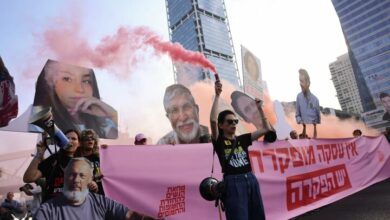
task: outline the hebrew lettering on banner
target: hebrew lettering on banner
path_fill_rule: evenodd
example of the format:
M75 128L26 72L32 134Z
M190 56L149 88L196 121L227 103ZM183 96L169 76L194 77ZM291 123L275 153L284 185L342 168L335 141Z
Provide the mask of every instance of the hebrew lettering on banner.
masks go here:
M250 162L254 173L258 179L267 220L288 219L333 202L359 191L375 183L390 177L390 145L384 136L379 137L361 137L357 139L335 139L284 141L277 141L271 144L265 144L261 142L254 142L250 149ZM118 146L109 146L105 149L101 149L101 157L102 171L105 175L103 179L106 195L126 205L131 209L145 213L155 217L168 218L173 220L186 219L218 219L218 211L212 202L202 199L199 192L199 185L202 179L210 175L210 170L212 162L212 144L200 144L180 145L174 149L169 145L136 147ZM220 166L215 166L214 174L217 179L222 179Z

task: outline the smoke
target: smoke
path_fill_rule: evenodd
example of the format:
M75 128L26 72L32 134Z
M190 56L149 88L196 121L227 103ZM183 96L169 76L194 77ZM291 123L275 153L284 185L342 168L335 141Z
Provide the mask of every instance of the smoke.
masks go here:
M148 62L155 60L167 54L174 62L179 62L199 66L210 70L216 73L214 65L206 59L202 53L186 50L181 44L164 41L162 37L155 33L147 27L120 27L114 34L103 37L94 47L89 40L88 35L84 33L80 24L80 19L74 18L73 21L56 21L51 27L39 35L38 48L41 57L51 57L54 59L74 65L93 67L104 69L121 79L126 79L138 69L142 66L147 66ZM363 123L354 121L339 120L333 116L322 116L322 122L318 127L318 137L328 138L347 137L351 137L353 129L361 129L364 135L375 135L379 132L366 128ZM191 87L196 100L200 107L200 120L202 124L208 125L210 112L214 91L213 82L207 83L197 83ZM268 94L264 94L264 112L271 124L275 124L277 120L273 107L272 99ZM230 108L230 94L236 89L224 80L224 91L222 95L221 105L220 109L225 108ZM287 122L295 129L300 132L302 127L296 124L293 114L286 117ZM240 124L245 131L252 131L255 129L253 125L241 121ZM311 126L308 126L308 134L312 132ZM145 79L145 86L151 86L146 83L151 81ZM155 98L150 98L151 102L155 102ZM159 73L166 74L166 70ZM138 81L137 85L143 87ZM154 105L152 109L156 109Z
M361 121L353 120L355 119L341 120L333 115L321 115L321 124L317 125L317 138L348 138L353 136L352 133L354 129L360 129L365 136L376 136L381 134L377 130L369 128ZM196 83L192 86L190 88L195 99L200 108L200 123L209 126L210 113L214 95L215 94L213 82L209 81L210 82L202 82ZM230 94L237 89L227 81L222 81L223 85L223 92L222 92L219 104L219 111L226 109L232 110ZM264 100L263 108L265 115L271 124L275 125L278 119L275 113L272 100L269 94L265 92L264 96ZM279 119L280 120L284 120L294 129L300 134L302 131L302 125L297 124L295 120L295 109L286 115L284 119ZM251 124L241 120L239 124L239 128L240 133L255 131L255 127ZM311 138L313 135L313 125L307 125L307 133Z
M41 54L50 54L60 61L75 65L95 67L108 70L120 78L125 79L134 71L141 62L145 61L148 55L152 55L160 57L163 55L167 55L175 62L187 63L209 69L214 72L216 72L214 65L209 61L206 58L202 53L186 50L181 44L162 40L162 37L155 33L147 27L142 26L138 27L119 27L113 35L103 37L95 47L91 46L87 39L83 34L79 22L75 21L63 22L59 25L54 25L54 27L44 31L40 38L38 47Z
M270 96L266 91L263 96L263 108L265 116L272 125L273 125L277 122L277 118L276 116L274 107L273 102Z
M200 119L200 123L204 125L209 126L210 120L210 114L211 108L214 98L215 91L214 88L214 82L210 81L204 82L198 82L192 85L190 89L195 99L196 103L200 106L199 115ZM231 94L236 90L235 86L228 82L229 81L222 80L223 88L219 102L219 106L218 111L222 111L226 109L234 110L231 106ZM265 115L272 125L276 122L276 116L273 109L273 105L272 101L268 95L264 95L264 103L263 108ZM238 125L238 130L240 134L244 133L251 132L256 130L255 126L242 120Z
M369 128L361 121L353 120L355 119L341 120L333 115L321 115L321 124L317 125L317 138L346 138L353 137L352 132L356 129L360 129L365 136L376 136L381 134L377 130ZM290 126L298 132L298 134L302 132L302 125L298 125L295 120L295 113L291 113L285 117ZM308 124L306 129L309 137L313 137L313 126Z
M152 46L155 50L156 54L168 54L171 58L174 61L188 63L195 65L205 67L203 68L209 69L215 73L217 72L213 64L204 57L203 53L186 50L181 44L177 43L173 43L161 40L161 37L146 29L141 27L142 30L145 31L150 38L144 42Z

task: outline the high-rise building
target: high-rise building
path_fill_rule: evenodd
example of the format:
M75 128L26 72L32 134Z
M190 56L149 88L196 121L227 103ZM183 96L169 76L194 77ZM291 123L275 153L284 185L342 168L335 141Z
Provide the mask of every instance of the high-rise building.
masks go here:
M390 0L331 0L334 6L338 15L348 48L349 48L349 53L364 111L372 110L381 105L379 94L383 92L390 94L390 12Z
M344 112L359 114L363 112L363 109L356 81L351 63L348 54L343 55L338 57L336 61L332 62L329 66L330 71L332 76L332 80L335 87L337 93L337 97L340 104L341 108Z
M238 71L229 25L223 0L166 0L166 5L170 39L173 42L179 42L186 49L203 53L215 66L218 73L221 78L226 80L238 88L241 86ZM179 83L188 85L194 82L213 77L209 72L204 70L183 64L175 63L175 80Z

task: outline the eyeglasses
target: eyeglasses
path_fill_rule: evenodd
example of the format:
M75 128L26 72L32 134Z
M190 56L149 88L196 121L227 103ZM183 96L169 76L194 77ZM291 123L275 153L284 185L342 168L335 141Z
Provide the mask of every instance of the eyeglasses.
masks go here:
M232 125L234 122L235 125L238 124L239 120L237 119L226 119L225 121L230 125Z
M167 110L167 112L171 117L175 118L179 116L181 110L182 114L187 114L193 111L193 107L195 106L190 103L187 103L182 106L175 106Z

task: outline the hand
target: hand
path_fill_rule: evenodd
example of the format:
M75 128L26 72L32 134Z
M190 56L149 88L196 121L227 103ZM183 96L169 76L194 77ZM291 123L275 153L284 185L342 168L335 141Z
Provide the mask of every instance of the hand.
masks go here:
M90 182L88 185L88 189L93 192L96 193L98 192L98 186L96 182L94 181Z
M217 80L215 83L215 92L216 96L219 96L221 94L222 90L222 85L220 81L221 80Z
M45 152L47 148L47 146L42 142L44 141L39 141L36 146L37 150L36 156L44 158L43 157Z
M83 98L79 100L76 104L74 109L72 110L71 114L76 114L74 113L80 112L89 114L101 117L105 117L110 118L115 124L117 121L117 112L110 106L99 99L98 99L94 97L89 97L91 98Z

